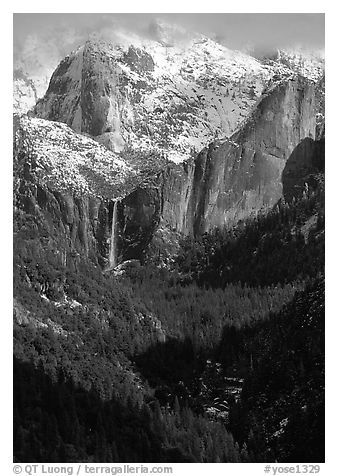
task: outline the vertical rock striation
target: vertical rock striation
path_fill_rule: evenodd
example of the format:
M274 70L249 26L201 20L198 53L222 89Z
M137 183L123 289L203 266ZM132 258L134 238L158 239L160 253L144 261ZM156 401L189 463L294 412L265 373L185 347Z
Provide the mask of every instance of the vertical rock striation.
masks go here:
M221 137L231 134L242 120L248 115L262 91L274 74L274 69L243 53L232 51L209 39L199 35L183 43L166 45L159 41L141 38L134 44L126 44L125 39L119 44L92 39L63 59L53 74L46 94L36 105L32 114L43 119L64 122L77 132L88 134L115 152L132 150L161 152L177 163L188 158L191 150L200 150L216 137ZM285 75L290 76L291 70L285 70Z
M314 139L316 132L314 83L299 77L276 85L261 98L253 112L240 128L230 138L212 142L195 157L180 164L170 164L161 172L157 172L146 182L135 182L135 172L118 157L89 139L74 133L67 126L38 119L31 119L34 126L27 124L26 133L36 135L34 153L37 158L31 161L22 149L17 152L16 169L17 184L16 199L18 208L26 213L41 216L49 228L49 236L60 234L63 249L67 251L67 256L86 257L99 263L103 268L114 267L118 256L119 261L142 258L148 246L159 233L170 240L170 233L198 235L213 228L235 223L261 209L273 206L283 196L283 187L288 187L293 180L300 184L299 172L288 181L288 173L282 174L288 162L287 170L294 170L301 156L302 170L307 159L306 144ZM60 135L67 138L67 148L60 139ZM44 129L49 131L47 136L41 134ZM83 183L82 189L78 188L78 183ZM288 161L293 152L292 160ZM301 143L306 145L297 147Z
M282 197L283 191L282 174L288 158L299 143L306 138L314 138L316 126L315 117L314 84L302 78L280 83L262 97L255 110L242 127L228 139L214 141L193 160L180 167L173 167L163 176L162 217L167 226L186 234L191 233L200 234L214 227L236 222L263 208L271 207Z

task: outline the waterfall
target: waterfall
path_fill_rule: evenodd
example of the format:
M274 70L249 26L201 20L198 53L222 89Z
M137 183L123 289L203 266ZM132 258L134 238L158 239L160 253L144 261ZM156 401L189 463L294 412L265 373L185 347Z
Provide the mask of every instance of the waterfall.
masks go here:
M109 267L112 269L116 267L117 263L117 252L116 245L117 235L116 231L117 225L117 218L118 200L115 200L113 208L113 214L111 232L110 250L109 259Z

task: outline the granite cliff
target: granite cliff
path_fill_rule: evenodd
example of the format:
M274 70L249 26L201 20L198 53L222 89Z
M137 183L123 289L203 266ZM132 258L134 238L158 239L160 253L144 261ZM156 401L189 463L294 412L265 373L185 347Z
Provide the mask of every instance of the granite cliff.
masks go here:
M163 219L171 226L184 233L203 233L213 227L231 224L261 209L273 206L283 196L282 173L289 157L298 144L305 138L315 138L315 92L313 83L299 77L276 85L264 95L253 112L239 129L228 139L214 141L197 156L195 160L186 165L179 180L175 175L164 180Z
M141 177L129 163L88 137L77 134L64 124L31 118L21 118L16 133L17 208L27 212L44 216L51 235L61 232L64 242L65 256L86 256L97 261L105 268L109 266L109 253L112 230L114 204L117 200L116 234L117 261L142 257L150 242L160 234L169 233L169 242L172 233L187 234L200 234L212 228L234 223L262 209L272 207L283 196L283 172L290 156L303 140L315 140L315 85L301 77L279 82L263 95L252 113L238 130L228 139L213 141L196 156L180 164L169 163L164 169Z
M88 134L113 151L121 153L131 149L141 153L150 150L165 154L168 159L177 163L189 158L192 151L198 152L216 137L229 136L247 116L276 72L273 66L261 64L258 60L246 54L231 50L205 37L198 35L175 43L132 38L130 42L118 44L94 39L88 41L61 61L52 76L45 96L37 102L32 114L43 119L67 123L76 132ZM293 75L292 71L279 66L278 74L288 78Z
M260 61L246 54L231 50L201 35L181 35L179 31L160 27L156 40L134 37L111 43L93 38L63 59L52 75L47 92L28 115L16 119L14 158L16 211L39 217L51 236L60 235L65 259L87 257L106 269L125 260L143 258L150 243L152 250L163 247L174 253L178 235L199 235L215 227L229 226L261 210L270 208L284 195L291 197L305 185L304 177L317 170L314 157L317 142L324 134L323 80L319 80L322 66L316 63L313 69L295 59L284 61Z

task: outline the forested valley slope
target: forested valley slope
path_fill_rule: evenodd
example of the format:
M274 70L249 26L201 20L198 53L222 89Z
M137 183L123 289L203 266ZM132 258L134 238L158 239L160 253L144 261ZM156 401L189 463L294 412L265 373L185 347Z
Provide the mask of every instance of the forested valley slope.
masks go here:
M324 80L319 68L311 78L288 62L262 61L229 50L206 38L191 40L190 50L182 50L156 42L124 48L91 41L64 59L53 74L46 94L27 115L15 115L14 152L14 460L21 462L324 462L324 115ZM174 78L170 78L172 64L180 65Z

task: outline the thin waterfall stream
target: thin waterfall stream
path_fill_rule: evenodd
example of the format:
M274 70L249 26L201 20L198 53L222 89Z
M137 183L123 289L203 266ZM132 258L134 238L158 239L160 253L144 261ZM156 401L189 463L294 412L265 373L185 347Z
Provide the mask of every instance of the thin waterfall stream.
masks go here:
M113 214L111 232L110 250L109 259L109 267L112 269L116 267L117 263L117 251L116 247L117 235L117 215L118 205L119 201L117 199L114 203L113 210Z

